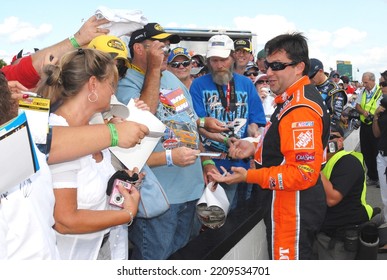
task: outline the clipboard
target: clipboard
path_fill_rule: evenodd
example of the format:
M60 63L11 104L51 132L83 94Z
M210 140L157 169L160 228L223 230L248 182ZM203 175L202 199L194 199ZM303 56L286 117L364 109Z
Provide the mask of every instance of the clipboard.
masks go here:
M21 112L25 112L29 125L34 143L39 144L46 144L47 134L49 130L49 126L50 100L45 98L31 96L27 98L19 100L19 115ZM31 94L36 94L34 93L28 93Z
M0 155L1 153L0 169L2 173L0 183L0 194L6 192L38 171L40 168L36 153L35 146L32 139L25 112L22 112L19 116L0 127Z

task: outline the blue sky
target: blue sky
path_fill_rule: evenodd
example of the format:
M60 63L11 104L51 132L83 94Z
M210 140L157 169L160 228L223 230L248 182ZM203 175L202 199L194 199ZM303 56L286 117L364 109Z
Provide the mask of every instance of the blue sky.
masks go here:
M239 1L233 0L213 1L207 0L185 1L124 1L120 0L98 1L69 0L63 1L52 1L40 0L30 1L12 0L1 3L0 28L0 57L9 62L13 56L23 48L44 48L62 40L77 31L82 24L80 20L89 18L101 5L114 9L141 10L149 22L158 22L164 27L209 28L240 30L250 30L257 34L257 52L262 48L266 41L277 35L291 31L303 32L308 39L310 56L320 59L323 63L326 70L330 68L336 68L336 60L351 61L354 69L353 75L354 79L361 79L362 72L373 71L379 79L381 72L387 69L387 38L385 30L387 23L387 0L364 0L341 1L327 0L321 1L291 0L247 0Z

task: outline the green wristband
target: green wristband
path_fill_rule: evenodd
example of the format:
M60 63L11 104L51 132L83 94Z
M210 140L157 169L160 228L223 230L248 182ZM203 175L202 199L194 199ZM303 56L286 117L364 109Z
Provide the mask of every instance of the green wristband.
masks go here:
M228 145L228 143L229 137L226 136L223 140L224 143L227 147Z
M108 126L110 131L111 141L111 147L119 146L118 145L118 133L114 124L113 123L109 123L107 124Z
M200 128L204 128L205 126L205 118L203 117L199 119L200 123L199 121L199 126Z
M202 166L205 167L207 165L215 165L215 162L212 160L205 160L202 162Z
M73 35L69 37L69 39L71 43L71 45L75 48L80 48L80 47L79 43L78 43Z

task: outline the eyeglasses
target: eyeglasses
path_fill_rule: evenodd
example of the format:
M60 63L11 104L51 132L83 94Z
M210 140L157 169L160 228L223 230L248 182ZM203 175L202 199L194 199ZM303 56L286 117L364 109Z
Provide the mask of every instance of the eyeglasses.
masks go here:
M253 75L254 77L258 76L258 72L246 72L245 71L244 76L249 76Z
M341 76L337 75L333 75L332 77L335 78L339 78Z
M185 60L187 61L177 62L172 62L168 64L173 68L179 68L181 64L184 68L185 68L189 66L191 63L191 61L189 60Z
M268 70L268 68L271 68L272 71L277 71L284 70L286 67L298 64L298 62L292 62L288 63L276 62L269 63L269 62L265 60L264 63L266 70Z
M255 83L261 84L265 84L264 83L268 84L270 82L267 80L259 80Z

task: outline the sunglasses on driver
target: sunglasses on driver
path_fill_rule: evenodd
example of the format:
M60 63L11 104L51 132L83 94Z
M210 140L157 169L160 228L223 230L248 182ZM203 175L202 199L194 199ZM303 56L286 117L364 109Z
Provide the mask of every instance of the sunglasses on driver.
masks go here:
M264 65L267 71L270 67L272 71L277 71L284 70L286 67L291 66L298 64L298 62L292 62L288 63L276 62L269 63L269 62L265 60L264 63Z

